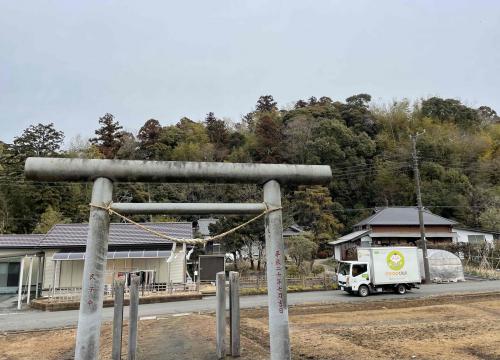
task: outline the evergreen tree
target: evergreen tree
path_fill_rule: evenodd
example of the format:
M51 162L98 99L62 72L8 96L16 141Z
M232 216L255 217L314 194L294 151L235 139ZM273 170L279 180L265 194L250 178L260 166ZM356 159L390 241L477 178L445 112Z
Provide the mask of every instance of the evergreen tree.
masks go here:
M271 95L264 95L259 98L257 102L256 109L257 112L273 112L278 110L277 107L277 102L275 102L273 96Z
M266 114L261 116L257 124L255 132L257 143L255 151L257 160L266 163L276 163L281 161L282 153L283 127L279 118Z
M121 139L123 135L121 131L122 127L119 122L114 120L114 116L107 112L104 116L99 118L99 123L102 126L94 132L98 136L90 140L92 144L96 144L96 145L105 158L111 159L115 157L121 145Z
M205 119L205 124L207 133L211 143L216 144L217 147L223 146L227 143L228 135L228 130L225 122L222 120L216 118L213 112L209 112Z
M148 160L153 159L157 159L161 151L162 146L159 146L160 138L162 132L162 128L158 120L151 119L146 121L139 131L137 137L140 142L140 148L142 152L140 157Z
M145 123L140 129L137 136L141 143L141 147L145 148L150 147L157 143L159 139L162 128L158 120L154 119L148 119Z

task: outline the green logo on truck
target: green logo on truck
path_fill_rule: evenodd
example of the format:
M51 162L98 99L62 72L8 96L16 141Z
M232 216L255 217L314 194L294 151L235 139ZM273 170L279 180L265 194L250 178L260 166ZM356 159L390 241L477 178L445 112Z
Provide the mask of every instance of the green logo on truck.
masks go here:
M405 263L404 257L402 253L400 251L394 250L390 252L389 252L386 258L387 263L390 269L397 271L402 269Z

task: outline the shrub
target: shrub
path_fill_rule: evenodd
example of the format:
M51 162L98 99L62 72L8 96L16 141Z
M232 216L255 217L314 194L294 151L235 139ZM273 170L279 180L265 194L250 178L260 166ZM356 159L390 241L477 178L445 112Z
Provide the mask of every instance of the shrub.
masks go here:
M325 268L321 265L314 265L312 269L312 273L315 275L322 274L325 270Z
M237 270L234 263L235 262L226 262L225 266L225 270L228 271L236 271L240 273L241 275L245 275L249 272L250 266L249 262L237 260Z
M295 265L291 265L287 266L287 276L290 277L299 277L301 273L299 268Z

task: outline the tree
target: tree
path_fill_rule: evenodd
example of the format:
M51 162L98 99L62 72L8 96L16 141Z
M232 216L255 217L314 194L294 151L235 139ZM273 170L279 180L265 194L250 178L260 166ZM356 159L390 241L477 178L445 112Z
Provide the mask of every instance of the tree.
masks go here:
M283 133L284 137L283 142L287 145L283 147L283 158L287 160L288 163L304 164L307 162L308 156L308 147L313 139L313 134L314 128L318 125L314 118L305 114L300 114L288 120L284 128Z
M238 270L238 264L237 260L241 249L245 244L244 240L240 233L236 232L225 236L223 240L221 240L221 244L224 251L232 254L234 259L235 269ZM209 229L212 236L229 230L230 229L235 227L239 219L237 218L232 218L222 217L215 223L209 225Z
M281 158L281 152L283 136L283 127L279 118L264 114L259 120L256 127L255 133L257 141L255 152L256 154L256 160L265 163L273 163L280 162Z
M0 234L1 234L5 233L9 220L9 206L3 193L0 192Z
M4 158L4 154L6 147L6 145L2 142L0 140L0 160L3 160ZM0 174L4 169L2 165L2 161L0 161Z
M64 133L55 129L53 123L46 125L40 123L37 125L32 125L25 129L22 135L15 138L12 146L16 153L20 154L24 157L33 156L50 156L55 154L60 148L64 139Z
M368 107L368 105L371 100L371 96L368 94L358 94L347 98L345 104L339 104L337 105L340 111L342 119L344 120L347 126L354 129L354 131L358 133L365 132L373 138L377 132L377 127L374 119Z
M317 98L313 96L312 96L307 100L309 101L308 104L309 106L313 106L317 104Z
M254 133L256 120L255 117L255 112L249 112L241 118L241 130L247 130Z
M209 112L205 119L205 124L210 141L218 146L223 146L227 142L228 134L228 130L226 124L223 120L216 118L213 112Z
M371 100L371 95L362 93L362 94L353 95L353 96L347 98L346 100L346 104L351 106L355 106L355 107L368 109L368 104Z
M162 128L158 120L152 119L148 119L145 123L141 128L138 133L137 137L140 142L140 148L142 152L142 158L147 159L152 159L157 157L157 146L156 146L159 141L162 129Z
M89 139L85 139L80 135L78 135L73 138L70 141L66 155L73 158L79 158L92 159L101 158L104 156L100 152L96 145L90 143Z
M333 103L332 99L328 97L324 96L321 96L318 102L320 105L325 106L332 105Z
M229 134L226 124L223 120L216 118L213 112L209 112L206 117L205 120L206 131L208 135L210 142L214 144L215 150L215 160L222 161L227 156L228 150L226 146L228 142Z
M114 158L121 145L121 139L123 135L121 131L122 127L119 122L114 120L114 116L107 112L104 116L99 118L99 123L102 126L94 132L98 136L90 140L92 144L96 144L98 148L105 158L111 159Z
M484 124L488 124L498 122L500 121L500 117L498 116L496 111L491 108L487 106L481 106L477 109L478 115L479 117Z
M135 159L138 154L139 147L134 135L129 132L122 131L120 134L120 138L119 143L120 145L118 150L116 151L115 156L118 159Z
M334 204L327 188L322 186L316 186L308 187L300 186L293 194L295 219L298 224L310 230L313 239L319 246L320 250L324 249L327 242L339 234L342 230L343 226L334 215L333 212L338 205Z
M256 111L259 112L273 112L278 110L277 106L277 102L275 102L273 96L271 95L264 95L259 98L256 105Z
M33 232L39 234L44 234L48 232L54 225L61 223L69 223L71 219L64 218L62 214L49 205L45 211L41 216L39 221L36 226Z
M313 134L307 146L307 163L312 164L327 164L331 166L334 174L334 178L329 188L332 196L340 203L347 203L353 206L357 203L368 203L372 197L371 192L371 185L370 172L364 171L362 167L368 165L377 153L376 143L365 132L357 133L352 129L347 127L341 120L321 119L313 129ZM347 171L352 168L355 169L361 169L361 171Z
M327 187L320 189L283 186L284 200L293 200L294 221L307 228L320 248L329 240L342 233L350 231L353 224L368 214L373 207L386 205L405 206L414 205L414 185L409 159L409 133L426 129L425 135L418 140L424 206L441 215L454 219L469 227L497 228L500 190L500 124L497 113L489 106L469 107L454 99L430 98L415 104L406 99L387 106L372 105L370 95L361 93L338 102L324 96L317 99L298 100L295 108L279 110L271 95L261 97L255 109L234 126L212 114L208 114L204 122L196 122L184 117L176 124L162 127L154 118L146 121L137 134L137 138L123 130L112 114L106 114L101 120L93 143L81 138L72 140L67 151L61 150L63 134L50 125L34 124L19 134L11 145L0 143L0 232L32 233L49 205L75 222L88 221L88 200L91 188L84 184L53 185L24 181L23 169L25 156L60 156L67 157L210 161L296 163L331 165L333 178ZM148 194L156 202L172 201L177 202L235 202L262 201L259 187L229 186L164 184L151 187L151 192L143 184L116 184L116 197L140 202L148 201ZM262 227L257 222L239 232L234 242L264 245ZM227 218L237 224L238 218Z
M301 267L304 261L309 261L313 259L318 249L318 244L311 240L309 236L291 236L286 239L287 253L293 260L299 269Z
M421 109L423 116L424 116L440 120L442 122L452 122L464 128L467 128L479 125L481 120L478 111L462 104L459 100L453 99L444 99L436 97L432 97L423 101L422 102Z
M481 226L485 229L495 231L500 231L500 209L499 207L495 207L493 208L489 208L483 211L479 217L479 221Z
M162 131L161 139L171 147L173 148L170 154L172 160L195 161L212 161L214 156L214 145L210 143L206 129L203 123L195 122L187 118L182 118L175 126L174 128L168 127Z
M294 108L297 109L304 108L308 106L308 103L306 101L302 100L299 100L295 103Z

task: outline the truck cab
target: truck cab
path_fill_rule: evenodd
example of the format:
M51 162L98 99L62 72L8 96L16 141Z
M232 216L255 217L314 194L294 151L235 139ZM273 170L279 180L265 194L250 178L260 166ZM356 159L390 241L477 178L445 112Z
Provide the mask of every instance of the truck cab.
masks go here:
M345 262L340 262L337 276L340 289L346 291L350 293L357 293L361 285L365 285L369 287L370 283L369 265L367 262L349 261L343 261ZM362 297L368 295L363 293ZM365 289L363 286L362 291Z

